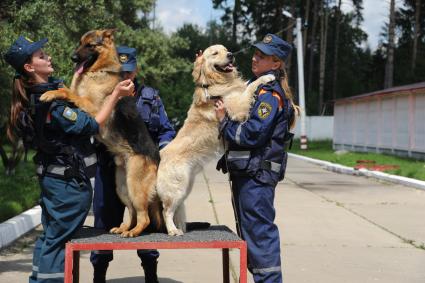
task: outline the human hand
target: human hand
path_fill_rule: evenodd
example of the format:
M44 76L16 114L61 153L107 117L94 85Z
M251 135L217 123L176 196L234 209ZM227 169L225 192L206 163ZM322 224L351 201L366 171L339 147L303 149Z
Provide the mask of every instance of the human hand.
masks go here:
M195 60L195 61L200 57L203 55L203 51L201 50L200 50L194 55L196 55Z
M221 122L225 118L226 114L226 110L223 102L222 99L217 99L214 105L215 107L215 112L217 119Z
M134 91L134 82L133 84L132 80L129 79L120 82L116 85L112 94L114 96L118 98L121 97L125 96L129 96L133 95Z

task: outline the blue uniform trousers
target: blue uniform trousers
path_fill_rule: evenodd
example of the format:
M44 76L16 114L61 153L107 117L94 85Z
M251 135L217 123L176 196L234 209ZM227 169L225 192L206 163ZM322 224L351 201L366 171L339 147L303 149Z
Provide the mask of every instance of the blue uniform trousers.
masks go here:
M232 189L234 200L234 208L236 211L240 225L241 237L247 242L248 252L248 268L252 274L256 283L278 283L282 282L282 278L280 252L280 241L278 227L274 224L275 214L274 204L275 187L261 183L249 177L239 176L232 176Z
M49 283L56 283L63 282L64 276L65 243L71 238L73 233L77 231L83 224L89 211L92 199L92 189L90 185L85 183L80 184L74 179L66 180L49 177L40 177L41 193L41 200L40 204L42 208L41 222L43 227L43 231L35 244L33 255L33 265L32 274L29 279L30 283L38 282Z
M98 151L98 166L96 174L93 204L94 222L94 227L109 231L111 228L120 226L123 220L125 207L120 200L115 189L115 165L113 161L113 158L103 145L101 145ZM109 262L113 260L113 252L110 250L103 250L101 251L92 251L91 254L90 259L93 266L102 268L108 266ZM156 250L138 250L137 253L142 262L145 263L156 261L159 256L159 252Z

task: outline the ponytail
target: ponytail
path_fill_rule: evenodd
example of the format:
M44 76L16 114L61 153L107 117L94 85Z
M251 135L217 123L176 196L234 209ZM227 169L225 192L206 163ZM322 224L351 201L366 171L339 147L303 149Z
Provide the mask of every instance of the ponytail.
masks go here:
M30 103L25 89L29 84L28 80L25 76L21 76L15 77L13 82L12 91L12 97L11 102L10 113L7 130L7 135L11 142L15 141L18 135L19 129L19 123L20 113L29 107Z
M30 106L30 103L26 89L35 83L24 71L23 74L16 74L13 80L12 93L12 97L10 105L10 112L9 119L7 127L7 136L12 143L16 141L19 136L20 132L19 126L23 126L19 122L22 114L21 113L28 110ZM32 123L30 115L28 115L28 119L31 121L26 121ZM31 63L31 58L27 61Z
M295 126L296 122L296 118L295 116L299 116L301 112L301 110L299 106L295 104L293 100L293 96L291 88L289 87L288 78L285 68L284 64L282 62L280 70L279 68L280 79L280 83L283 90L284 90L286 99L288 99L292 106L295 114L291 120L289 121L291 125L289 125L291 129ZM275 58L279 60L277 57Z

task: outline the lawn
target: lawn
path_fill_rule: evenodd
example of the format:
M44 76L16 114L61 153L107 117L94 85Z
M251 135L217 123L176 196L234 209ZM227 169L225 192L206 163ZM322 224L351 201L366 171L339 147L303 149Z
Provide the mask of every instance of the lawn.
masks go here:
M425 162L407 158L398 157L390 155L372 153L350 152L345 152L336 153L332 148L332 140L318 141L309 141L307 150L301 150L299 144L299 140L295 140L290 152L301 155L313 158L327 161L351 167L358 165L358 161L363 160L374 161L376 165L395 165L400 168L396 169L383 171L390 174L392 174L417 179L425 181Z
M40 193L39 185L37 177L35 173L35 166L30 157L28 162L21 161L15 171L15 174L10 176L5 175L5 171L2 163L0 162L0 222L2 222L36 205L38 201Z

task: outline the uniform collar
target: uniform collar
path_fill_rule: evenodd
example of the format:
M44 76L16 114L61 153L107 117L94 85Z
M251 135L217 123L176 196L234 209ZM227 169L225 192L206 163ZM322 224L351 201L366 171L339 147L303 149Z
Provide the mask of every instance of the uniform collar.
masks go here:
M262 89L264 89L268 91L273 91L278 92L284 99L284 92L280 84L279 77L278 78L279 75L277 71L270 70L261 74L257 77L254 77L249 80L248 83L249 84L256 80L259 77L270 74L274 75L276 78L275 80L264 85L262 85Z
M279 75L278 71L271 70L260 74L259 76L255 76L251 78L248 82L248 84L252 83L254 81L259 77L270 74L274 75L278 81Z
M63 87L63 80L52 78L54 77L49 77L48 82L46 83L34 84L36 85L31 86L26 90L30 92L31 93L43 93L50 90L55 90L61 87Z

